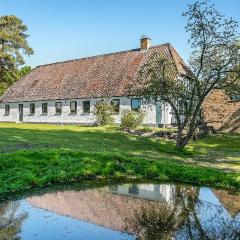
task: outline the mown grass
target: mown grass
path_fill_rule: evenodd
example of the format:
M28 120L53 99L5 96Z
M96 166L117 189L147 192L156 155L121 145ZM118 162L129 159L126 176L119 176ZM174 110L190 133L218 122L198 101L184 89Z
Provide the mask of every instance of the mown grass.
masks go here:
M200 185L207 185L219 187L240 189L240 179L239 172L235 171L225 171L218 169L217 164L213 163L208 167L201 165L201 162L206 162L206 159L195 161L196 156L200 155L203 156L212 151L223 151L225 157L231 155L232 153L239 154L239 143L240 135L220 135L212 136L194 143L190 143L189 147L182 153L177 152L173 142L145 137L133 136L122 132L115 128L105 128L70 126L39 125L21 124L0 124L0 193L2 195L39 187L76 182L80 182L85 179L107 178L124 180L129 179L150 179L160 181L170 181L195 184ZM234 166L240 168L237 160ZM225 163L231 169L232 160L230 164Z

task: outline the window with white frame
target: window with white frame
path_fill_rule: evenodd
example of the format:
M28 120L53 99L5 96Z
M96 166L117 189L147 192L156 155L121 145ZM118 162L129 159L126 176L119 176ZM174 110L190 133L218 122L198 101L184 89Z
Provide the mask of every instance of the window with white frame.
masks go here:
M48 103L42 103L42 113L43 115L47 115L48 113Z
M83 101L83 113L87 114L90 113L90 101L89 100L87 101Z
M61 115L62 113L62 102L56 102L55 105L55 112L57 115Z
M34 115L35 113L35 103L30 103L30 115Z
M9 104L5 104L5 116L9 116L10 112L10 105Z
M141 99L139 98L132 98L131 101L131 109L135 111L138 111L141 107Z
M71 101L70 104L70 113L73 114L77 114L77 101Z

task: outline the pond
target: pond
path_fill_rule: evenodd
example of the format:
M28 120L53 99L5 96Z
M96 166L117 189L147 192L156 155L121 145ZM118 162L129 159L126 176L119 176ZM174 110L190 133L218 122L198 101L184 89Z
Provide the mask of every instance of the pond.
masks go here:
M111 185L99 188L80 190L70 190L58 191L30 197L20 200L4 202L0 206L0 239L21 239L25 240L34 239L48 240L56 239L77 240L75 239L94 240L100 239L109 240L125 240L142 239L146 240L161 239L240 239L240 195L230 194L223 190L216 190L205 187L196 187L174 184L151 184L133 184Z

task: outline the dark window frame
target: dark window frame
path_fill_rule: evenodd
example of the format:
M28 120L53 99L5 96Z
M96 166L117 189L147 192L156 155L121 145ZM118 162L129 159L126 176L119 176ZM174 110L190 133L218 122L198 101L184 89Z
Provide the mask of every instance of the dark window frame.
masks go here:
M62 102L55 102L55 114L57 115L61 115L62 113ZM58 107L58 104L60 104L60 107Z
M114 114L119 114L120 110L120 99L113 99L112 98L111 103L112 108L113 106ZM115 104L114 103L114 102L118 102L117 105Z
M35 103L30 103L29 109L30 111L30 115L35 115ZM33 111L32 112L32 110L33 110Z
M141 109L141 98L131 98L131 110L138 111ZM134 108L133 106L133 102L134 100L138 100L139 102L139 107L138 108Z
M77 101L70 101L70 114L75 115L77 114ZM74 110L73 110L71 105L74 104Z
M3 115L8 116L10 115L10 104L5 104L5 114Z
M90 114L91 103L90 100L86 100L84 101L83 102L83 113L86 114ZM87 104L89 104L88 109L86 112L85 105L85 104L89 103Z
M48 114L48 103L47 102L42 103L42 115L47 115ZM46 106L44 107L44 106ZM45 107L47 107L45 108ZM47 110L45 111L45 110Z

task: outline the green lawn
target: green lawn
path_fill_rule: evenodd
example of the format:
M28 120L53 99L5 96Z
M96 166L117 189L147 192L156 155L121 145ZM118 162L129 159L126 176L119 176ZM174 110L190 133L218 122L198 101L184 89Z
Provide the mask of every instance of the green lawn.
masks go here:
M183 153L176 152L173 141L169 141L144 137L133 136L122 132L115 128L82 127L78 126L37 125L25 124L0 124L0 194L6 194L12 192L21 191L32 188L79 181L86 179L106 178L133 179L149 179L161 181L173 181L230 188L240 189L240 134L224 135L218 134L190 144Z

